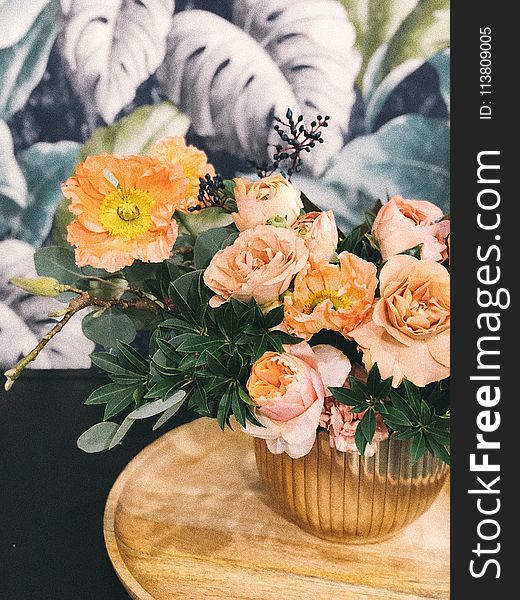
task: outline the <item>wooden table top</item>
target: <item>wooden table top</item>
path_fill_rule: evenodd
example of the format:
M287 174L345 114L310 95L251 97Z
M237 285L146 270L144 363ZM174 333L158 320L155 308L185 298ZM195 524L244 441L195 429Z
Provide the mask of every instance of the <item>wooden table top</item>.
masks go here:
M357 600L449 599L449 495L446 487L428 512L396 537L382 543L370 545L345 545L324 541L306 533L280 515L261 485L256 469L252 439L239 432L221 432L214 420L200 419L169 432L141 452L124 470L113 487L106 505L104 526L107 549L117 574L132 597L139 600L205 599L272 600L313 600L317 598Z

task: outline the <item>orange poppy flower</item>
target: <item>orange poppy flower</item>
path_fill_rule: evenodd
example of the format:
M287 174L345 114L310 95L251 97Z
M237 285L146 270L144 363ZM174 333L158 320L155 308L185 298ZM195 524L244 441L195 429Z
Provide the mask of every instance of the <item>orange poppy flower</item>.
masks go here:
M311 260L305 269L296 276L294 284L294 292L284 297L285 316L283 322L290 333L308 339L313 335L324 329L340 332L346 338L352 330L359 325L372 306L377 285L376 266L348 252L343 252L338 255L339 264L331 264L326 261L316 263Z
M173 213L185 196L188 183L179 166L175 169L165 167L150 157L101 155L89 157L77 167L74 175L62 185L63 194L72 201L68 209L75 215L68 228L68 240L75 248L77 266L90 266L114 272L139 260L146 262L161 262L168 258L177 237L178 229L176 222L172 220Z
M183 137L177 136L175 137L166 137L156 142L150 149L148 154L164 163L171 165L180 165L184 174L188 180L188 187L185 197L178 208L183 211L198 206L199 178L203 178L207 173L214 177L216 173L212 164L208 163L206 154L201 150L192 145L187 145Z

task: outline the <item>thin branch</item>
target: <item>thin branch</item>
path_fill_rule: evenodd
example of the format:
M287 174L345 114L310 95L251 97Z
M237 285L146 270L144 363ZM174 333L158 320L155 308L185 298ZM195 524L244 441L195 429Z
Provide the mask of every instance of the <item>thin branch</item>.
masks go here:
M64 327L67 323L75 314L84 309L91 306L97 306L106 309L116 307L120 307L124 309L131 308L138 308L152 311L158 313L161 307L154 301L146 297L142 297L136 300L121 300L111 299L105 300L90 296L88 292L78 290L79 296L72 299L69 304L62 317L31 351L12 368L5 372L6 381L4 386L7 392L10 390L16 380L27 366L31 362L35 360L39 354L45 347Z

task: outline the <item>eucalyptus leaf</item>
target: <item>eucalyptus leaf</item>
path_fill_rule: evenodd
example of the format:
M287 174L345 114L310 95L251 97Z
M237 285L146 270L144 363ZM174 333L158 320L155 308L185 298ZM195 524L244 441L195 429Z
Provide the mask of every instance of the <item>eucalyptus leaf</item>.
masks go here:
M53 277L61 283L73 286L77 286L84 277L83 273L76 264L73 251L71 249L57 246L50 246L41 248L34 253L34 263L38 275Z
M95 311L90 313L83 318L82 327L84 333L87 338L105 347L110 348L116 347L118 342L123 342L128 343L132 342L136 335L136 330L132 320L125 313L121 308L109 308L97 316Z
M154 431L161 427L164 424L178 412L182 406L182 402L177 402L179 403L175 404L168 409L164 411L160 418L156 422L152 429Z
M135 420L145 419L162 413L175 405L180 404L184 401L186 394L185 390L180 390L164 400L159 400L147 403L136 409L129 414L128 418Z
M102 422L94 425L87 430L78 438L77 443L78 448L88 453L93 453L100 452L109 448L114 435L120 426L116 423L110 422Z
M127 434L134 422L135 421L126 417L118 428L113 437L108 448L109 450L112 449L122 441L123 437Z

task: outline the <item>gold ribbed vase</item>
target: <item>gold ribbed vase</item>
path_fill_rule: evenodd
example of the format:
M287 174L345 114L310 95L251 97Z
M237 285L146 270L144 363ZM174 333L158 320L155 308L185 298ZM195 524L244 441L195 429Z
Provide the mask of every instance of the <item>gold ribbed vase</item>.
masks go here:
M328 432L320 429L313 447L309 454L299 459L291 459L286 453L275 455L269 451L264 440L255 438L255 452L257 465L261 478L286 516L307 531L319 537L345 543L373 543L391 536L423 514L431 505L441 490L449 472L449 467L428 452L413 466L410 454L410 441L400 441L393 436L381 443L373 457L368 458L330 448Z

